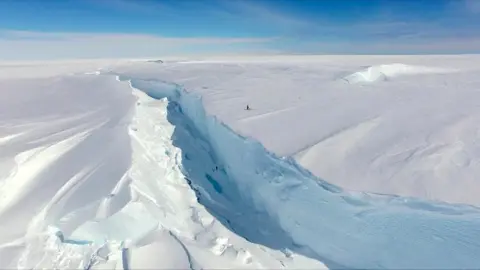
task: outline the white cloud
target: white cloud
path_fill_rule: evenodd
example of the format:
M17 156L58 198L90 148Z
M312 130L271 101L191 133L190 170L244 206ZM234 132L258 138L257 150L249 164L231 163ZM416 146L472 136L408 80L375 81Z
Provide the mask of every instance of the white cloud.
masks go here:
M0 34L0 59L8 60L23 59L49 59L72 58L111 58L120 57L124 58L145 57L159 57L167 55L175 55L205 53L212 53L216 50L230 53L260 50L264 49L264 44L274 40L270 38L212 38L208 37L198 38L177 38L135 34L109 34L87 33L50 33L23 31L16 31L2 30Z

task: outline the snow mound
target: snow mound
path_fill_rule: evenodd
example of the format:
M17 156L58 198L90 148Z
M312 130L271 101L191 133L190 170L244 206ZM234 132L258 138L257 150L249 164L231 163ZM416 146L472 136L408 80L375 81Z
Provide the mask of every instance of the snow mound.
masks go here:
M423 66L409 65L397 63L393 64L375 65L349 75L343 78L345 80L350 84L361 83L369 83L379 81L384 81L393 78L408 75L426 74L433 73L447 73L454 71L449 69L436 68Z
M131 259L128 265L130 269L191 269L188 256L184 248L175 237L170 234L163 232L156 237L155 242L132 250L129 255Z

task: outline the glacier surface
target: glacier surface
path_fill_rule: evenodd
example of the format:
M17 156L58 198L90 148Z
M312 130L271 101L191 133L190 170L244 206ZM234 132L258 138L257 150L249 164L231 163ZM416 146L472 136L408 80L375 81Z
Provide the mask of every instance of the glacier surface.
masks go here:
M250 58L207 59L200 61L167 62L163 64L137 63L116 67L111 70L139 79L160 79L182 85L191 92L202 96L205 109L239 134L257 139L270 151L282 156L293 156L297 162L317 176L343 188L350 190L418 197L433 200L480 205L480 200L475 191L480 187L477 176L480 172L480 148L477 123L480 119L478 107L480 78L476 75L480 70L479 55L453 55L449 56L283 56ZM361 73L370 68L388 75L385 81L349 83L342 78L351 74ZM243 110L248 103L253 110Z
M42 78L2 79L0 89L11 98L0 102L1 189L0 212L0 266L9 268L154 269L203 269L208 268L277 269L281 268L432 269L479 268L478 255L480 248L480 209L474 206L444 203L417 198L347 191L312 174L291 157L281 157L268 150L257 140L239 134L205 109L206 101L195 91L154 73L139 75L129 69L138 67L128 64L122 67L92 72ZM378 124L374 118L365 129L374 127ZM24 110L14 110L21 105Z
M206 115L200 98L175 85L169 86L164 82L138 80L132 79L132 85L155 98L168 97L172 105L169 114L177 129L186 129L187 135L173 135L173 140L187 157L182 166L187 170L186 176L191 179L191 186L197 191L199 200L215 216L233 231L251 241L276 249L287 249L321 261L333 268L360 268L364 269L383 268L395 269L430 268L441 269L478 267L476 255L480 248L478 243L480 216L479 209L465 205L451 205L412 198L346 192L316 177L296 164L291 158L280 158L269 152L258 142L238 135L214 117ZM215 177L210 176L209 168L215 173ZM205 149L195 150L196 146Z

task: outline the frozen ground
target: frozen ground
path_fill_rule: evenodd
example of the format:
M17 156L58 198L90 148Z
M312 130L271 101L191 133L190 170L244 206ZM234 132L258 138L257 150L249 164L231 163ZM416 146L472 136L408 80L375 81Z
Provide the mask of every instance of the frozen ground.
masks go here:
M289 57L150 62L104 61L81 63L0 65L0 268L164 269L237 268L245 269L314 268L466 269L479 268L480 236L480 208L430 201L423 198L477 204L475 178L479 171L478 87L476 56L384 57L329 56L325 57ZM345 191L328 182L350 189L424 197L420 199ZM251 111L243 110L246 103L253 107Z

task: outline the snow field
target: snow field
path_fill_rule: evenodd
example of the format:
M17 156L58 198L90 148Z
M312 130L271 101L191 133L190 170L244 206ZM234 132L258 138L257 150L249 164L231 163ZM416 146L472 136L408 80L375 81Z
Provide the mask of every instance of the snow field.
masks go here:
M89 76L23 80L6 80L1 82L2 93L9 98L0 100L1 134L10 138L7 144L2 144L0 163L3 170L11 172L1 176L0 235L1 243L0 260L3 267L15 267L23 248L28 252L29 243L37 242L37 239L50 223L73 209L87 205L95 205L102 196L109 193L128 168L130 152L127 132L128 118L131 99L127 88L123 88L112 78L96 78ZM84 94L94 84L98 90ZM102 145L102 151L92 157L99 145ZM112 164L107 160L115 160ZM95 213L86 213L87 216Z
M446 86L438 92L438 74L432 73L396 77L398 66L389 66L389 78L396 78L383 84L349 85L335 79L347 68L337 66L321 71L316 63L291 62L279 64L278 59L267 64L246 62L196 63L139 63L98 70L87 75L74 75L37 79L0 81L0 89L11 98L0 101L0 196L0 267L28 268L138 269L263 268L344 268L439 269L478 268L480 210L474 206L449 204L421 199L346 191L325 181L298 165L305 164L317 175L326 174L324 166L345 171L352 168L346 157L358 155L355 164L368 153L378 153L374 166L384 170L395 163L406 168L396 176L411 180L410 173L434 166L436 179L464 179L476 169L476 122L475 81L460 60L451 65L459 72L442 74ZM299 141L290 149L297 159L279 157L254 139L239 134L235 122L251 128L262 126L273 129L259 137L273 135L279 127L290 132L277 133L286 148L292 133ZM308 121L309 111L321 124L311 130L326 129L326 136L309 140L299 131ZM275 85L289 88L301 82L304 87L298 90L301 99L293 99L291 93L270 88ZM319 91L315 88L322 80L331 82L322 87L336 86L334 90ZM253 104L253 112L243 111L243 105L253 100L266 102ZM404 140L397 139L413 130L420 135ZM462 195L462 182L457 189L449 183L447 189ZM350 177L347 173L342 179L367 181L365 176ZM408 183L394 182L399 187L411 193ZM424 146L408 148L424 138L428 138ZM426 89L413 88L410 77ZM288 119L293 126L275 125ZM446 90L453 84L457 86L455 93ZM373 67L385 60L372 59ZM262 100L266 92L276 97ZM332 114L319 113L319 106ZM339 119L335 125L324 119ZM223 121L235 116L238 122ZM401 112L401 107L409 109L408 115ZM294 77L278 76L293 72ZM277 78L270 86L264 82Z
M122 112L120 119L133 117L131 121L111 122L105 129L117 134L97 138L95 149L87 148L82 152L71 150L75 145L62 151L53 151L54 164L45 164L47 160L42 156L34 161L44 166L49 166L58 173L65 173L60 166L67 162L79 166L80 173L67 182L56 182L57 178L52 178L56 185L48 188L49 196L29 196L16 200L17 205L4 204L4 211L23 214L24 219L2 219L2 228L11 224L17 228L3 229L1 257L2 266L24 268L140 269L148 268L183 269L187 266L192 269L205 268L238 268L247 269L293 267L310 268L325 268L321 263L301 256L290 258L284 253L248 242L226 228L206 211L197 201L196 194L189 184L189 179L198 175L187 176L182 165L182 150L172 144L173 133L176 129L167 118L168 113L176 113L167 109L170 103L165 99L153 99L133 88L137 101L128 98L118 112ZM119 106L117 93L125 93L125 82L116 82L112 76L90 76L70 77L66 81L82 80L94 90L84 92L77 86L78 93L87 93L85 100L96 97L94 104L98 102L107 112L111 106ZM110 138L127 135L127 125L129 134L127 143L115 145L118 156L106 156ZM91 110L94 106L87 107L76 99L67 96L62 100L64 108L71 108L73 101L79 108ZM104 162L92 172L82 157L94 162L99 158ZM98 129L91 128L77 136L85 141ZM115 87L105 88L106 97L97 86L104 86L101 82L115 83ZM96 120L102 122L102 112L84 123L94 125ZM37 177L30 181L37 186L51 178ZM118 165L122 157L127 157L131 164L126 168ZM28 205L29 200L35 202L36 208L30 212L22 208ZM154 260L147 257L163 249L169 253L156 255ZM193 149L192 155L205 155L202 149ZM179 117L176 123L185 132L182 122L185 117ZM206 168L210 171L214 164L206 162ZM50 87L64 88L53 81ZM110 176L103 175L101 168L105 170ZM18 191L24 193L25 189L18 186ZM193 137L183 137L187 140L197 140ZM103 153L95 157L90 153ZM62 144L56 141L54 147ZM61 175L60 180L68 179ZM22 221L26 228L20 227ZM196 168L203 170L204 165Z
M474 177L480 173L479 131L476 124L480 118L478 107L480 78L476 75L480 71L478 55L457 56L287 56L232 59L217 59L201 61L167 62L163 64L139 63L112 68L113 72L140 79L158 79L176 83L201 96L206 110L233 129L236 133L259 140L267 149L281 156L292 156L301 165L322 179L350 190L409 196L441 201L479 205L480 201L475 191L478 187L478 180ZM366 67L389 67L391 73L399 73L380 83L361 83L349 84L342 78L362 70ZM247 103L253 110L244 110Z

